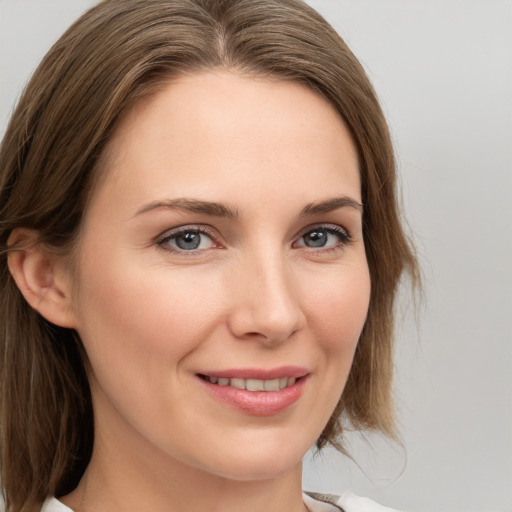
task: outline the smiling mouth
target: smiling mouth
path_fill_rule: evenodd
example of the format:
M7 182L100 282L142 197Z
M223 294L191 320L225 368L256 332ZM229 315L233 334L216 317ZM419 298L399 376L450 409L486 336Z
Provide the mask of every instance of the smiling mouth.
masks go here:
M199 374L199 377L206 381L219 386L223 386L232 387L241 390L254 391L252 392L265 391L269 392L278 391L293 386L301 377L297 378L293 377L283 377L267 380L235 378L215 377Z

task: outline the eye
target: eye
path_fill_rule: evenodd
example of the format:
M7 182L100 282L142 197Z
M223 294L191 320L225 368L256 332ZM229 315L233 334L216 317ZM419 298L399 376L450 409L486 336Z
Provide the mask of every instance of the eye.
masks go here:
M305 232L295 244L295 246L312 248L313 249L320 249L324 248L329 249L340 247L348 244L351 240L349 233L344 229L338 226L320 226Z
M209 249L215 246L215 243L212 238L204 229L192 228L186 227L166 233L158 242L158 245L167 250L179 252L196 252Z

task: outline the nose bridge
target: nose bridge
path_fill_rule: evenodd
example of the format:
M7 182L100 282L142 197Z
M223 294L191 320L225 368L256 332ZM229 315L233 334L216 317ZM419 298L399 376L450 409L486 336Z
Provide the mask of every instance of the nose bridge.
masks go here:
M257 337L270 342L277 342L284 341L303 326L304 319L297 287L294 281L291 269L282 248L266 246L254 249L247 257L243 258L239 287L239 301L234 309L232 319L232 328L235 334L240 337Z

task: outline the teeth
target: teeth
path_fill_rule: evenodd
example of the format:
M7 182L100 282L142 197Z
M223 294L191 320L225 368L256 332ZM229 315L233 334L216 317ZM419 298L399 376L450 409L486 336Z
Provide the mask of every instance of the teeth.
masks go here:
M212 383L222 386L230 386L240 390L257 391L277 391L291 386L295 384L297 378L291 377L283 377L270 380L249 379L233 378L232 379L224 378L211 377L207 376L208 380Z
M246 383L244 379L233 378L232 380L231 378L229 385L232 387L243 390L246 389Z
M246 389L250 391L264 391L264 385L265 381L261 380L253 379L247 379L246 382Z
M264 390L267 391L278 391L280 388L280 379L276 379L272 380L268 380L264 381Z

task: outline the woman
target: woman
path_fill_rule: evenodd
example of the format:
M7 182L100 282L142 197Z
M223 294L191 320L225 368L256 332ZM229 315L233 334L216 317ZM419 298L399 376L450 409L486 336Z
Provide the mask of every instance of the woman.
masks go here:
M198 510L290 511L342 509L355 512L371 505L348 494L333 507L301 493L301 460L310 446L332 444L342 450L342 433L347 426L395 435L390 393L393 298L404 269L416 279L417 265L400 223L396 199L393 155L387 128L371 85L353 54L321 16L298 0L106 0L80 18L48 53L31 80L11 120L0 151L0 202L2 366L2 481L8 511L53 511Z

